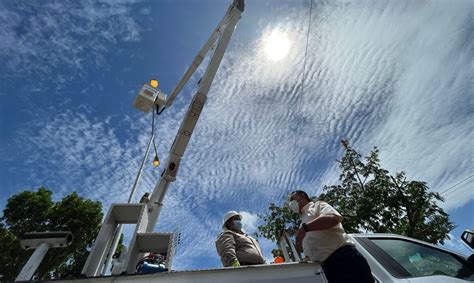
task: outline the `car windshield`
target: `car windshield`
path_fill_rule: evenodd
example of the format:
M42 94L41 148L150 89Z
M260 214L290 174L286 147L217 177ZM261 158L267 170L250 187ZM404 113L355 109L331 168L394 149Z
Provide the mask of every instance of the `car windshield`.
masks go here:
M436 275L443 275L470 280L474 280L474 272L471 266L469 268L467 261L457 257L450 253L417 243L399 239L369 239L403 267L412 277L416 277Z

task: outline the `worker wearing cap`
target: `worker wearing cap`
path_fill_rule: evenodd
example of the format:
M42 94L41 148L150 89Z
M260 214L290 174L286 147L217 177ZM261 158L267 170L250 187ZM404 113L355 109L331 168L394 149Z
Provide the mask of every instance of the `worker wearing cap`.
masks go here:
M234 211L230 211L224 215L222 227L224 231L220 233L215 242L217 251L220 257L222 262L225 267L234 267L244 265L252 265L265 263L261 249L257 241L242 231L242 215Z
M356 249L353 242L350 241L341 224L342 216L332 207L328 203L321 201L313 202L304 191L295 191L290 194L289 207L292 211L301 215L302 224L297 233L296 240L296 249L299 251L303 250L306 257L313 261L320 262L326 277L329 283L348 282L373 283L374 279L371 273L371 270L365 258Z

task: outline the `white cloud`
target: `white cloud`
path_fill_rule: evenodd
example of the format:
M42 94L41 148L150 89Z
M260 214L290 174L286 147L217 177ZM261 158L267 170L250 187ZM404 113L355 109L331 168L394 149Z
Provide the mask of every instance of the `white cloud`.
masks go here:
M340 156L339 139L348 136L362 153L377 145L381 148L382 163L392 172L405 169L411 177L428 181L431 185L441 178L454 182L470 172L466 154L472 139L467 113L453 113L453 108L463 104L468 96L460 91L472 80L472 66L463 54L473 54L462 45L469 7L461 5L448 11L441 3L403 4L381 4L374 10L357 4L339 7L321 5L312 27L305 93L300 92L301 71L304 36L296 33L293 38L298 42L284 63L272 65L262 57L257 42L243 46L238 44L227 53L210 93L209 98L181 168L182 177L193 176L186 187L197 187L202 194L198 198L217 200L217 205L235 209L228 200L241 205L244 210L262 212L270 202L280 202L289 190L300 187L315 193L325 184L335 183L339 170L333 161ZM464 195L464 200L456 202L453 195L444 206L449 209L469 201L468 187L458 189L458 196ZM433 64L441 66L448 55L459 54L458 58L444 70L433 71ZM454 171L446 164L463 164ZM427 49L431 43L440 49ZM449 34L451 41L442 41ZM419 28L428 24L427 30ZM369 19L370 23L358 20ZM293 22L288 22L291 31Z
M23 170L25 176L23 180L31 189L43 185L59 194L57 198L76 190L80 195L102 201L105 213L112 202L126 202L133 184L149 138L149 116L136 119L125 116L107 117L103 120L89 117L87 110L84 112L67 110L45 118L38 116L28 129L22 130L21 135L17 141L28 154ZM145 190L142 188L153 188L155 182L158 178L159 171L148 165L138 186L134 201L138 201ZM118 137L119 130L123 125L130 137L124 140ZM158 139L156 144L159 149L163 149L163 141ZM146 164L150 164L153 157L151 150Z
M257 228L258 222L259 220L258 215L243 211L238 212L242 215L242 219L243 229L246 233L251 235L256 232L258 231Z
M19 74L23 78L33 75L37 76L41 79L47 76L51 79L62 67L70 72L63 72L64 76L72 77L83 75L83 70L86 65L94 64L103 67L109 44L119 41L136 41L140 39L140 27L132 16L133 4L137 1L82 1L40 2L36 1L20 2L15 3L2 0L0 4L0 58L2 59L1 78L5 79Z
M448 249L462 254L466 256L468 256L472 254L472 251L460 240L453 235L451 234L449 234L450 240L445 241L444 245L441 245Z
M266 263L268 264L274 261L274 258L272 253L271 252L272 250L277 248L277 245L271 241L264 238L260 238L262 239L259 239L259 243L263 252Z
M294 45L287 58L278 64L270 64L264 57L257 41L244 44L234 43L234 47L229 49L212 87L203 113L181 165L179 182L174 185L177 198L193 203L190 211L201 221L208 218L207 213L198 209L211 205L221 207L223 211L239 208L252 214L264 212L269 202L280 202L291 189L302 188L316 194L323 185L336 183L339 170L334 162L341 154L339 139L348 137L361 152L366 152L376 145L381 149L382 164L392 172L405 169L411 177L428 181L431 187L441 178L452 184L470 172L466 154L472 139L467 112L453 112L454 107L462 107L469 95L458 90L472 91L465 87L472 79L472 66L463 54L472 54L468 46L463 46L464 31L472 5L466 2L447 10L443 2L401 3L376 3L370 8L361 4L321 4L313 20L304 93L300 89L305 32L293 34ZM468 201L469 189L466 185L446 202L445 207L449 209ZM289 30L299 30L299 23L288 21L284 23ZM448 55L457 56L453 63L444 64ZM433 72L433 63L437 66L445 65L447 69L438 68ZM462 194L465 198L459 202L452 201ZM220 217L213 217L215 223L220 223ZM431 43L439 49L428 48ZM189 193L192 187L198 194ZM442 40L449 35L451 41ZM462 164L453 167L447 164Z

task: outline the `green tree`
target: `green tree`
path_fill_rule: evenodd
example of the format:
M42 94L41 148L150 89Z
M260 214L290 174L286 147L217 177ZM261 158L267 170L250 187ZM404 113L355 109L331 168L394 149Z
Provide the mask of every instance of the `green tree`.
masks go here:
M299 227L301 221L298 215L292 212L286 204L286 201L282 208L273 203L272 202L269 206L270 213L266 215L259 215L259 217L264 223L258 226L258 231L255 235L259 237L264 237L275 242L279 239L284 229L291 235L295 235Z
M454 227L448 216L437 204L445 200L437 193L430 192L426 183L421 181L410 181L406 179L406 172L400 172L392 176L389 171L380 167L379 152L376 147L364 158L354 149L350 146L348 140L343 140L342 145L345 151L344 156L338 161L341 172L339 176L340 185L324 186L324 193L317 198L329 203L343 215L343 227L349 233L359 233L367 231L377 233L393 233L407 236L433 243L442 243L449 238L448 234ZM296 222L291 221L287 214L282 213L282 208L270 203L270 214L260 216L264 224L258 227L261 236L274 240L281 232L280 228L287 224L293 228L288 231L292 235L295 231ZM270 228L275 224L278 220L278 227Z
M0 274L4 275L3 279L9 281L14 279L33 252L32 250L26 251L22 250L19 244L19 240L24 233L36 231L71 231L74 238L72 244L66 248L50 249L44 258L35 275L39 279L54 277L65 277L78 276L88 256L88 252L99 231L102 217L101 203L82 198L75 191L56 203L51 200L52 192L44 188L40 188L35 192L25 191L11 197L8 201L1 220L0 235L0 247L2 251L0 257Z
M19 271L19 262L23 261L29 253L26 251L21 249L19 240L17 238L14 234L0 224L0 275L4 276L0 278L3 282L3 280L10 282L14 280Z
M363 231L369 231L379 233L394 233L399 234L433 243L442 243L449 238L448 234L454 227L447 214L437 203L445 201L438 193L430 192L426 183L421 181L407 181L405 172L396 173L395 176L390 175L388 170L381 168L380 161L378 156L379 152L376 147L364 158L354 149L350 145L347 140L343 140L342 145L345 150L345 156L338 162L341 173L339 177L340 185L324 186L324 193L319 198L330 203L345 217L344 224L345 229L351 233L359 233Z

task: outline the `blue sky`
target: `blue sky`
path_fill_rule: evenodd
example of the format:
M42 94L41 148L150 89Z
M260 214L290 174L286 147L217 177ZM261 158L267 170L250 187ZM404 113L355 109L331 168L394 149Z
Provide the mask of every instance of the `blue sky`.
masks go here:
M334 160L342 155L339 140L346 137L363 155L378 145L383 166L393 173L405 169L409 178L426 181L432 190L441 193L447 200L442 204L458 227L451 232L455 238L446 245L464 253L470 252L456 239L465 228L474 228L473 159L473 85L474 81L473 2L468 0L442 1L313 1L307 55L304 63L310 8L310 1L279 1L249 0L209 93L207 102L182 163L177 181L169 188L157 230L172 231L179 226L184 236L173 267L178 270L221 266L213 244L220 229L222 215L229 210L243 211L246 231L253 233L258 222L257 214L263 213L270 202L280 203L289 191L302 188L314 195L319 194L323 186L337 183L339 171ZM8 1L0 1L0 206L4 207L8 197L25 189L49 188L57 199L74 191L85 197L101 201L105 211L112 202L126 202L150 133L150 117L131 107L136 93L144 81L157 77L163 91L169 94L225 12L231 1L134 1ZM172 105L157 120L157 147L163 162L203 70L201 67ZM288 55L279 61L272 60L265 53L266 39L276 30L287 37L290 44ZM151 167L151 155L135 199L153 189L161 171ZM261 240L267 258L275 244Z

